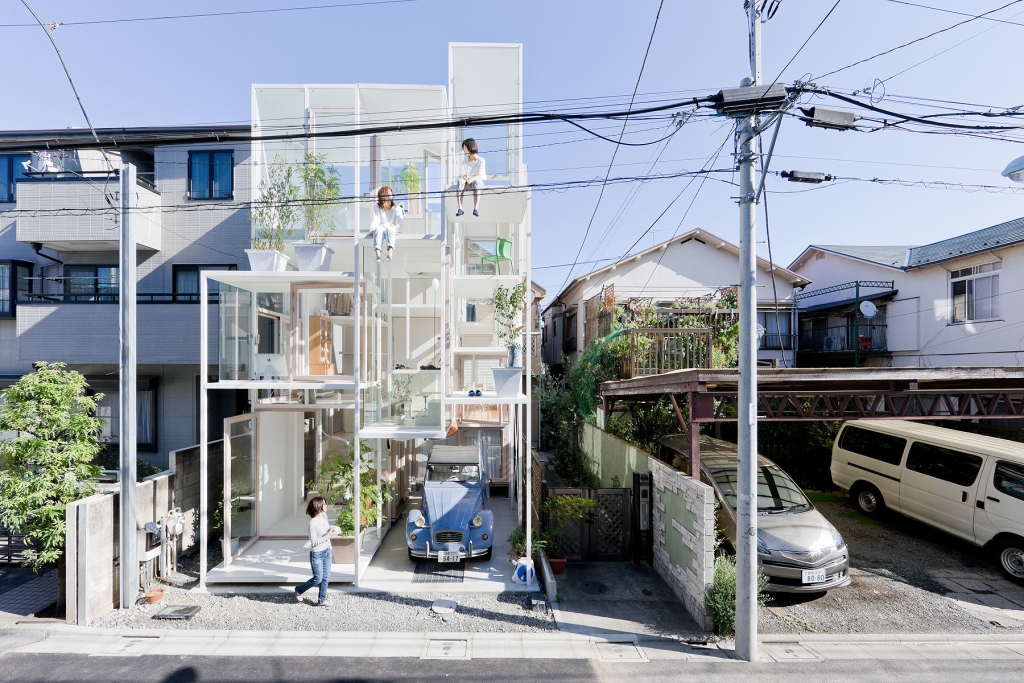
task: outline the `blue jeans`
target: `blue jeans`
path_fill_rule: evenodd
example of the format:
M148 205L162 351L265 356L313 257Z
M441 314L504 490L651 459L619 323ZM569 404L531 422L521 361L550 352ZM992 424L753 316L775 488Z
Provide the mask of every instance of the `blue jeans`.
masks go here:
M313 574L312 578L296 588L296 592L300 595L304 593L315 585L319 585L319 590L318 603L322 604L326 601L332 561L332 552L330 547L322 551L310 553L310 562Z

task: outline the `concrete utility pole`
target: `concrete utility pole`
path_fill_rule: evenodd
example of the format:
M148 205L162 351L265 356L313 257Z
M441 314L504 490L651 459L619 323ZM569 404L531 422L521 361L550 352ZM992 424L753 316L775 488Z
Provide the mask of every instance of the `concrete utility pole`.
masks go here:
M137 441L136 400L136 249L134 208L136 193L136 170L133 164L122 162L120 173L120 254L118 278L119 286L120 365L119 375L120 395L120 425L119 429L120 465L120 606L125 609L135 604L139 588L139 572L136 515L136 445Z
M757 421L757 358L756 225L754 140L757 123L756 108L738 123L740 204L739 368L738 405L738 467L737 528L736 627L735 642L737 656L752 663L758 659L757 627ZM761 36L760 17L755 0L747 0L751 77L742 81L744 86L761 86Z

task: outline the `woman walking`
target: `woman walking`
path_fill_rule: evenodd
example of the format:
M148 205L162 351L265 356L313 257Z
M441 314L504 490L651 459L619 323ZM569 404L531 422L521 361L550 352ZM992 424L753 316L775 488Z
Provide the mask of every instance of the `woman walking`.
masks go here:
M310 518L308 528L310 539L310 562L313 574L312 578L295 589L296 599L302 602L302 594L314 586L319 585L318 605L323 606L327 605L327 593L332 561L331 536L336 536L340 529L329 525L326 510L327 501L324 497L318 496L311 499L307 504L306 513Z
M381 261L381 250L385 245L387 249L386 261L391 261L393 257L393 249L397 234L402 233L403 223L403 209L394 202L392 190L387 186L383 186L377 192L377 201L373 204L370 231L371 237L372 235L377 263Z
M458 183L458 210L455 217L463 215L463 196L467 188L472 189L474 202L473 215L479 217L480 190L483 188L486 177L486 167L485 160L478 155L478 146L474 138L469 138L463 141L462 149L466 156L461 166L461 173Z

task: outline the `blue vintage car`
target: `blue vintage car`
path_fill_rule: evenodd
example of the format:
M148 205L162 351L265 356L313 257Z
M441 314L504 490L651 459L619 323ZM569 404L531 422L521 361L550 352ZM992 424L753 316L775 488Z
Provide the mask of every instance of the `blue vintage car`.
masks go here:
M493 534L493 513L484 508L488 489L488 484L478 447L436 446L432 448L423 485L422 509L409 511L406 528L409 559L414 560L425 558L454 563L469 559L489 560L492 554Z

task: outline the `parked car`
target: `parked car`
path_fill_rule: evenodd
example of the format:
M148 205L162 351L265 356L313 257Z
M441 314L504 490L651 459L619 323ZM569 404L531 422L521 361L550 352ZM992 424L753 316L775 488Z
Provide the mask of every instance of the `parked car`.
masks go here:
M410 560L428 558L447 563L454 563L469 559L489 560L492 556L493 536L493 513L484 507L488 489L487 475L483 467L479 448L435 445L429 455L424 483L421 509L409 511L406 527L408 551Z
M849 551L840 533L816 509L798 485L777 464L758 454L757 547L758 563L768 580L766 591L770 592L801 593L819 592L848 585L851 580L849 574ZM716 522L728 551L733 552L736 544L738 454L736 444L701 436L700 480L713 488L720 504L716 512ZM688 436L680 434L662 438L658 458L685 472L690 472Z
M833 483L849 491L853 505L866 515L878 515L887 508L943 530L993 552L1003 575L1024 584L1024 444L996 438L906 421L856 421L844 425L833 446L831 469Z

